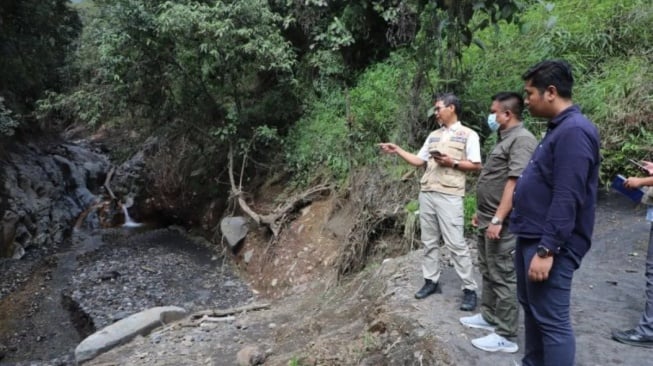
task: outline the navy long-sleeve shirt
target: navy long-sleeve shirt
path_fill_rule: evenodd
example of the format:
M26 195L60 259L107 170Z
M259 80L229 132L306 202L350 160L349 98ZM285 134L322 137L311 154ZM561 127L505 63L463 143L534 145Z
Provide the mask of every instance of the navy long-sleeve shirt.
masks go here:
M540 244L556 252L562 247L567 248L579 263L590 247L594 222L600 160L600 139L597 127L581 113L579 107L575 105L566 109L549 122L547 133L536 149L529 163L517 182L513 198L513 209L510 219L510 230L518 236L531 239L539 239Z

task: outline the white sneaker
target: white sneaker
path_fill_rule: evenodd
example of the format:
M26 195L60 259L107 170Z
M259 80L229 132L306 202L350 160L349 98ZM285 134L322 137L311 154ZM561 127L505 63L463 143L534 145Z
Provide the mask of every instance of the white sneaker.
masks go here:
M483 315L479 313L472 316L464 317L460 318L459 320L462 325L468 327L473 328L486 329L484 330L494 331L496 328L483 319Z
M505 338L495 333L492 333L484 337L474 339L471 341L472 345L482 350L490 352L502 352L513 353L517 352L519 348L517 344L508 340Z

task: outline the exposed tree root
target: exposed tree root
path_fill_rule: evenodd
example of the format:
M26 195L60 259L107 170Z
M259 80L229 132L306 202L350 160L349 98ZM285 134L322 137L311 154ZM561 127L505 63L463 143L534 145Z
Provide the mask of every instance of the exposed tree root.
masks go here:
M407 213L405 209L407 202L416 197L418 184L410 179L411 175L405 174L401 181L392 178L378 168L371 167L353 174L347 195L344 199L345 204L352 205L354 224L349 232L335 264L339 280L346 274L359 272L375 254L398 253L408 252L412 247L412 240L403 236ZM385 236L391 240L384 240Z
M324 184L313 187L288 199L285 204L275 209L272 213L266 214L260 214L254 211L247 203L244 198L244 193L242 190L242 181L236 185L233 169L233 152L230 146L228 170L231 187L231 196L236 199L240 208L258 224L268 227L273 235L277 239L282 229L289 219L291 214L311 203L316 194L326 191L330 191L334 188L330 185ZM241 168L241 179L243 174Z

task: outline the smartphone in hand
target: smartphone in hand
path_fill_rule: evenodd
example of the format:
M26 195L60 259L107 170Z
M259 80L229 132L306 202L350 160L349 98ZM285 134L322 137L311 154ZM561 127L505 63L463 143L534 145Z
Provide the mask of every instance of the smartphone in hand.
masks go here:
M443 154L439 151L436 149L431 149L433 150L429 150L429 154L436 158L442 156Z
M645 165L641 164L640 162L633 159L628 159L630 163L634 164L635 165L639 168L639 170L647 174L649 174L649 172Z

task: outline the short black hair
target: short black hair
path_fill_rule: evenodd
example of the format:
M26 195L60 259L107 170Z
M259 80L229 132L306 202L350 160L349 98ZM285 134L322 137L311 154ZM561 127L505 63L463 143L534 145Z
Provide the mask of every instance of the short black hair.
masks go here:
M532 67L525 73L521 76L524 81L530 81L531 85L543 93L548 86L555 86L559 95L564 98L571 99L572 95L572 89L574 81L573 78L571 65L567 62L563 60L546 60L540 62Z
M500 92L492 96L491 100L501 103L504 108L511 111L517 118L517 119L521 120L524 107L524 101L522 97L519 93L506 91L504 92Z
M460 117L462 113L461 104L460 100L455 94L451 93L442 93L440 94L436 94L434 98L435 102L440 101L442 101L445 106L447 107L451 105L453 105L455 109L455 112L458 117Z

